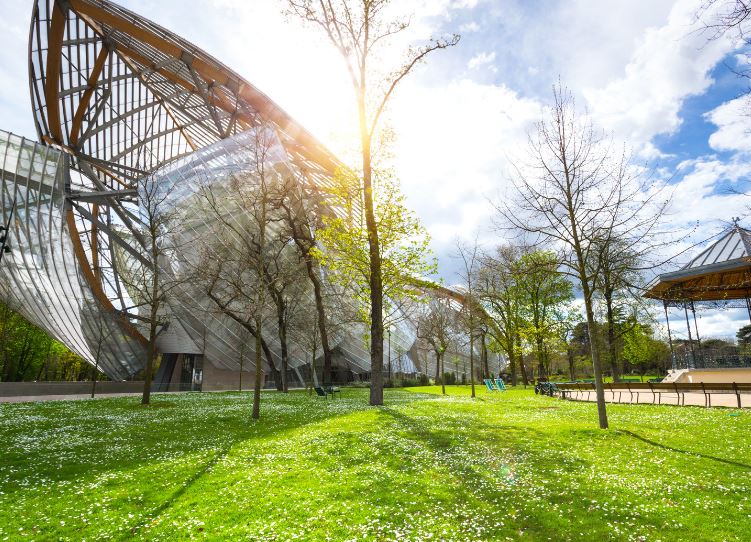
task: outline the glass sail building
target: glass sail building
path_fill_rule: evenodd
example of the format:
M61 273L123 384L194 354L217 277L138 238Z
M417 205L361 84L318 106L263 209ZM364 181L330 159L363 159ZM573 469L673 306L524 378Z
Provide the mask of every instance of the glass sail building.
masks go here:
M190 205L200 180L220 183L235 172L247 170L251 140L263 129L273 141L273 166L293 171L298 181L315 190L327 187L341 164L325 147L256 87L193 44L141 16L105 0L39 0L33 5L28 52L31 99L38 142L0 132L0 172L2 176L2 219L9 251L2 254L0 294L5 302L114 379L126 379L144 368L147 344L138 294L126 279L133 269L165 264L151 261L144 243L138 181L147 177L174 187L174 207ZM218 388L235 386L239 369L254 370L249 341L237 324L211 310L209 300L183 286L181 294L169 298L170 325L159 335L158 348L163 357L157 382L166 388L180 382L191 387ZM364 348L364 327L354 324L332 336L341 379L369 373L369 354ZM416 326L406 318L390 335L395 367L405 374L428 370L416 344ZM302 380L310 355L292 339L289 351L290 377ZM271 362L279 361L279 346L273 329L268 338ZM189 250L181 256L184 262L191 257Z

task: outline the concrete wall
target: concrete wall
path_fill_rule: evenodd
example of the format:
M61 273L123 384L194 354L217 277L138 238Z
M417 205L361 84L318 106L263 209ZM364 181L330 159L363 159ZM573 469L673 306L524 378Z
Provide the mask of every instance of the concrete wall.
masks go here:
M26 396L65 395L86 394L91 392L92 382L88 381L79 382L0 382L0 397ZM117 382L111 381L101 381L96 384L96 393L140 393L143 389L143 381L135 381Z
M240 381L240 371L234 370L226 370L217 368L209 360L204 360L203 369L203 374L202 391L238 390ZM243 371L242 376L242 380L243 390L250 390L253 386L254 373Z
M707 383L751 383L751 368L719 368L715 369L691 369L682 373L675 381L679 383L698 383L702 382Z

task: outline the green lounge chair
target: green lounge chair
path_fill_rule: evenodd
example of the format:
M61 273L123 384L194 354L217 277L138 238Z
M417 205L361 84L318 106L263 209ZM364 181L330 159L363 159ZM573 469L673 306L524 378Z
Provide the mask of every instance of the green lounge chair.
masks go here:
M485 379L483 380L489 392L490 391L491 392L496 391L496 388L495 388L491 379Z
M507 391L507 389L502 379L498 378L495 379L495 384L499 391Z
M317 396L321 397L328 398L328 393L322 387L318 386L314 387L314 388L316 392Z

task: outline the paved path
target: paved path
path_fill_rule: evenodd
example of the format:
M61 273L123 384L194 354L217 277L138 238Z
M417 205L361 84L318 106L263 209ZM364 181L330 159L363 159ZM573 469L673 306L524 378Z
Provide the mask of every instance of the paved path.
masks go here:
M38 402L46 401L77 400L90 399L90 393L85 394L51 395L7 396L9 397L0 397L0 403ZM140 396L140 393L97 393L94 398L120 397L135 396Z
M605 391L605 401L611 403L653 404L661 400L661 404L676 405L678 400L676 393L668 393L656 394L656 400L650 390L643 391L630 393L625 389L623 392L615 392ZM711 394L711 406L737 408L738 406L736 394ZM686 393L681 395L685 397L685 406L705 406L705 397L703 393ZM567 391L566 395L574 400L595 401L595 392L593 391L573 392ZM751 408L751 394L741 394L741 408Z

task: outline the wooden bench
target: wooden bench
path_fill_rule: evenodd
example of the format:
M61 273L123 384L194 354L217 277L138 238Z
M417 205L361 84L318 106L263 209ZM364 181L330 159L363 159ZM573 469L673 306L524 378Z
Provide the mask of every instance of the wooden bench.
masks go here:
M742 409L741 394L751 394L751 383L668 383L658 382L637 383L626 382L622 383L603 383L603 389L611 393L614 401L620 402L624 393L628 393L630 403L640 404L640 394L651 394L652 404L661 404L663 395L675 395L675 405L685 405L685 393L700 393L704 395L704 407L711 407L712 396L716 394L735 394L737 401L737 407ZM590 393L595 391L594 383L582 382L575 383L563 383L555 385L562 399L571 398L572 394Z

